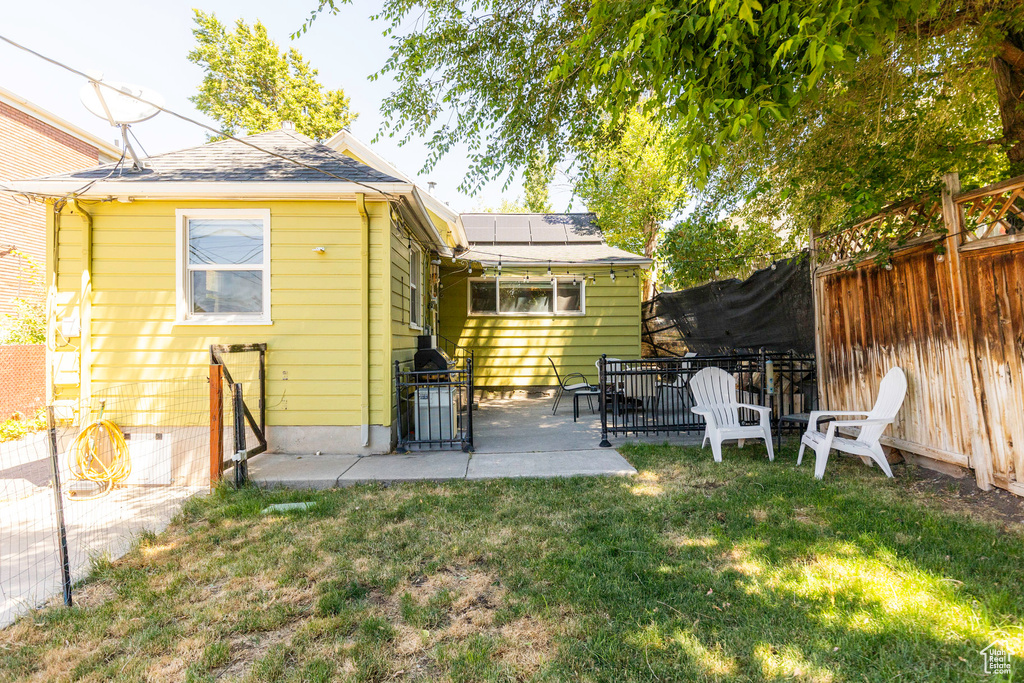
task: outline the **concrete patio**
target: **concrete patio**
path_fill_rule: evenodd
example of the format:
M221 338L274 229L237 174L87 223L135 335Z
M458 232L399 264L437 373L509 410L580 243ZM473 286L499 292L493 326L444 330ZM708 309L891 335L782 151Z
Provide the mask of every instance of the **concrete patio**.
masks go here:
M580 419L574 423L571 400L563 401L556 416L551 414L551 398L545 394L518 392L508 397L480 399L474 414L475 452L471 454L448 450L370 456L336 455L296 455L264 454L253 459L249 466L250 478L260 486L321 489L372 482L440 481L459 479L475 480L514 477L627 476L637 472L614 448L600 448L600 418L582 402ZM700 444L698 435L667 436L658 435L648 440L658 443ZM637 439L613 439L613 447Z

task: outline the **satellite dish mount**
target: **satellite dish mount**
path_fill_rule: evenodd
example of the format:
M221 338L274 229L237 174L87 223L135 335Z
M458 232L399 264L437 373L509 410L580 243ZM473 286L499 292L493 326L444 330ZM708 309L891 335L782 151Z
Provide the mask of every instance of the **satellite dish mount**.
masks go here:
M130 154L133 160L133 168L138 170L144 167L129 140L128 133L130 124L147 120L151 118L161 111L165 100L155 91L133 85L103 80L100 73L81 88L80 95L83 105L93 114L108 121L113 126L120 128L124 147Z

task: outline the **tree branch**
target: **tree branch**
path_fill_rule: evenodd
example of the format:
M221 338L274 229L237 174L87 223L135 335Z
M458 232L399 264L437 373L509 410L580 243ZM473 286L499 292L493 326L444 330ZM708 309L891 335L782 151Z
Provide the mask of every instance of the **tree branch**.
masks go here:
M1005 39L997 45L998 52L998 56L1018 71L1024 72L1024 50L1022 50Z

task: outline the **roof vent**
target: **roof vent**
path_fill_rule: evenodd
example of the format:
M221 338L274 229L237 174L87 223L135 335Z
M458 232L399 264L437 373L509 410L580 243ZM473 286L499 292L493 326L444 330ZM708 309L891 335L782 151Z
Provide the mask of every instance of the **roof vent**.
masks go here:
M295 126L294 122L287 120L281 121L281 130L288 131L295 131Z
M436 187L437 183L433 181L429 181L427 182L428 192L433 193Z

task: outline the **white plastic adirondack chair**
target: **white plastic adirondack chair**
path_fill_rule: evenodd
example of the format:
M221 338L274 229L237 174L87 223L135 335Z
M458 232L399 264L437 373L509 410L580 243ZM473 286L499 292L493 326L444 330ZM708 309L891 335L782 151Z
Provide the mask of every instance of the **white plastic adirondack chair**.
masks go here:
M708 367L699 371L688 382L693 394L695 405L691 410L705 419L706 425L702 448L710 440L715 462L721 462L721 443L726 440L739 440L740 446L745 439L764 439L770 461L774 460L774 455L770 423L770 408L751 404L738 403L736 399L737 393L735 376L717 367ZM759 425L741 425L739 417L739 408L744 408L756 411L760 414Z
M801 464L805 447L810 447L816 453L815 478L822 480L831 449L872 458L889 478L894 477L879 441L880 437L887 426L893 422L905 398L908 380L900 367L892 367L882 379L875 404L870 412L858 411L814 411L810 413L807 431L802 435L797 465ZM816 429L818 421L822 416L866 416L866 419L831 421L824 434ZM836 436L837 429L859 427L860 431L855 440Z

